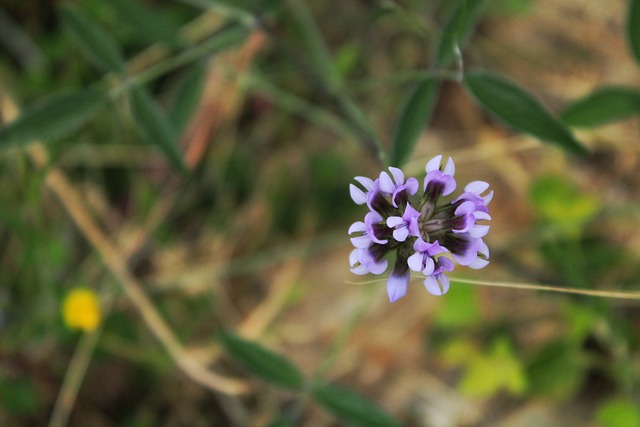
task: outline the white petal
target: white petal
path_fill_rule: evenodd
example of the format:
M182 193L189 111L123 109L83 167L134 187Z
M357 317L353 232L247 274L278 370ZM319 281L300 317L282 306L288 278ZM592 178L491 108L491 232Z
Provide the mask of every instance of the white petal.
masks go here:
M402 185L404 182L404 174L401 169L394 167L389 167L389 169L394 178L395 181L397 185Z
M393 236L396 241L400 242L404 242L406 239L409 233L409 231L407 227L403 227L393 231Z
M357 275L364 275L368 273L370 273L364 265L360 265L356 267L350 269L351 272Z
M397 216L391 216L387 219L386 223L388 227L393 228L404 223L404 221L401 217Z
M470 230L469 231L469 235L474 238L484 237L488 232L490 228L490 226L486 225L476 225Z
M455 172L455 166L453 161L451 157L450 156L445 167L443 171L444 174L448 174L449 175L454 176Z
M360 189L353 184L350 184L350 194L352 199L356 204L361 205L365 203L366 203L366 193L365 193Z
M396 187L393 182L389 176L386 172L381 172L380 176L379 177L379 186L380 190L386 193L393 193Z
M439 170L442 157L442 155L438 155L430 160L427 164L425 169L427 173L428 173L434 170Z
M488 195L483 198L485 205L488 205L491 201L492 200L494 195L494 191L491 191Z
M449 280L447 276L443 274L440 274L438 280L434 276L429 276L425 279L424 284L428 292L436 296L441 296L448 292L449 288Z
M359 262L359 249L355 249L351 251L349 258L350 266L352 267L357 263Z
M348 234L351 234L355 232L366 232L366 227L365 223L361 221L357 221L351 225L348 231Z
M353 178L357 181L368 191L369 191L373 188L374 184L373 180L367 177L358 176L358 177Z
M483 268L487 265L489 264L489 260L486 260L482 258L477 258L477 259L472 262L472 263L467 266L470 268L475 269L479 269Z
M465 186L464 191L473 193L477 195L479 195L485 191L489 188L489 184L487 182L481 181L473 181Z
M409 268L414 271L419 272L421 271L422 265L423 254L419 253L415 253L409 257L407 261Z
M365 235L356 237L350 239L354 247L363 249L368 248L372 241L369 236Z
M491 220L491 218L489 214L485 212L479 211L475 211L474 214L475 219L478 220Z

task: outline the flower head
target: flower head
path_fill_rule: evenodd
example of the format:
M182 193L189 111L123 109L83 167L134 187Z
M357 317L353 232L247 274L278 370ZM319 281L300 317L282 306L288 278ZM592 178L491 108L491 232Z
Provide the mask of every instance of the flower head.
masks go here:
M360 186L350 185L351 196L355 203L361 205L366 204L369 210L362 221L357 221L350 227L349 232L354 249L349 257L353 274L383 274L388 268L387 255L395 252L395 263L387 282L387 290L391 303L406 295L411 270L425 275L424 284L428 292L435 295L443 295L448 291L450 282L446 273L453 271L456 263L474 269L484 268L489 262L489 249L483 240L490 228L485 222L491 219L487 207L493 196L488 183L481 181L474 181L465 186L461 195L451 201L446 199L457 189L454 161L450 158L443 164L443 157L439 155L430 160L425 167L426 174L421 192L417 178L406 177L400 168L390 167L389 172L383 171L376 180L364 177L355 177Z
M100 305L97 294L93 290L86 288L75 288L68 293L63 301L62 310L63 319L66 325L71 329L80 329L89 332L95 330L99 325L101 317L101 312Z

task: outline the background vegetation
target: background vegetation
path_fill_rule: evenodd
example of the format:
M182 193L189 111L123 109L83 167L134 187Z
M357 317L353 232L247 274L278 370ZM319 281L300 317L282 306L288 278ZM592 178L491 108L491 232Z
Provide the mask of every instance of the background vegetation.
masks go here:
M638 305L640 234L639 227L640 1L592 2L584 0L348 1L81 0L70 2L4 0L0 6L0 253L0 424L15 426L395 426L565 426L628 427L640 425L640 321ZM347 227L363 214L349 199L348 186L355 175L375 176L387 165L403 166L407 174L420 174L427 160L440 153L454 157L461 183L482 178L497 192L491 205L492 229L487 237L492 263L480 272L458 271L450 292L441 299L428 295L417 278L404 299L389 305L383 281L364 284L349 272ZM524 288L550 286L565 293Z

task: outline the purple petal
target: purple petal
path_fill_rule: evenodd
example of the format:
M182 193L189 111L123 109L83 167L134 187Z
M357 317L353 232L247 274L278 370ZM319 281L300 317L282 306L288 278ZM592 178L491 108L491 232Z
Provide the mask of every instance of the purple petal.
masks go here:
M447 248L441 246L439 242L440 241L436 241L431 244L430 243L428 249L427 247L427 252L430 256L434 256L441 253L446 252L448 252Z
M465 248L463 253L451 254L457 263L463 266L467 266L473 262L477 257L477 251L474 245L470 244Z
M438 257L438 269L440 269L440 271L446 271L450 272L453 271L454 267L454 263L448 258L444 257L440 257L439 259Z
M460 216L467 215L474 212L476 207L474 203L469 201L465 201L457 207L454 213L456 216Z
M419 187L419 183L417 179L413 177L409 177L411 178L408 178L405 184L407 191L410 195L415 195L417 192Z
M423 190L426 191L428 184L433 181L443 187L442 196L446 196L450 194L455 190L457 185L455 178L449 175L444 174L438 170L427 173L424 181Z
M381 274L385 272L388 266L388 261L385 259L383 259L377 262L372 262L366 265L370 273L375 274Z
M389 277L387 283L387 290L390 301L392 303L398 300L406 295L408 285L409 281L409 274L398 276L392 273Z

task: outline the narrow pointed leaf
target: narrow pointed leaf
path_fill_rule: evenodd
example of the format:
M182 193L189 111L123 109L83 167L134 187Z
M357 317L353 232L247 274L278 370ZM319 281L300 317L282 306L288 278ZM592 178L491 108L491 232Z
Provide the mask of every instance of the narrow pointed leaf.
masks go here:
M433 61L438 67L443 68L449 66L456 56L456 49L461 49L465 46L477 23L482 15L486 0L459 0L453 12L444 26L441 34L436 46L434 59Z
M426 78L411 89L396 121L391 150L391 155L390 164L397 167L402 167L410 156L416 144L420 134L427 124L431 117L437 96L438 90L438 81L434 78Z
M631 52L638 64L640 64L640 0L629 0L629 9L627 21L627 32L628 40Z
M515 130L530 134L542 140L556 145L572 153L584 155L588 153L587 149L579 142L575 138L569 129L555 117L551 113L543 104L515 83L499 75L486 72L472 72L466 74L465 79L466 86L479 104L498 119Z
M349 425L363 427L399 427L400 423L384 410L371 401L352 391L342 387L331 385L318 385L313 388L312 393L314 400L334 415L335 417Z
M98 110L105 100L105 95L102 91L95 89L74 89L57 93L38 101L32 105L27 107L18 118L0 129L0 147L26 144L35 140L45 142L65 136L78 128L91 118Z
M179 171L186 174L188 171L184 161L183 157L178 148L178 139L175 131L166 115L144 89L140 88L136 88L131 91L131 98L132 110L134 115L145 134L151 144L157 145L163 152L171 164Z
M176 89L175 95L171 103L169 114L171 121L178 132L182 131L188 123L201 97L204 84L204 69L196 64L190 72L186 74Z
M618 87L602 88L575 102L562 112L561 119L570 126L583 127L590 127L597 126L623 119L635 115L640 115L640 91L632 88Z
M74 7L63 5L59 9L64 25L70 33L73 39L79 47L81 52L96 66L104 71L111 71L121 73L124 69L124 61L121 53L112 37L96 22Z
M111 7L114 7L120 19L125 24L133 30L138 39L146 43L163 42L172 45L178 45L180 40L179 28L168 16L157 9L143 5L139 0L110 0Z
M220 336L220 340L226 351L247 370L266 381L278 386L288 389L297 390L301 389L304 384L304 378L294 364L284 357L265 348L254 342L242 338L236 335L227 333Z

